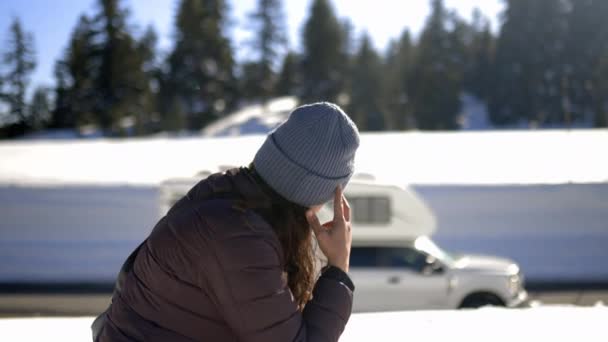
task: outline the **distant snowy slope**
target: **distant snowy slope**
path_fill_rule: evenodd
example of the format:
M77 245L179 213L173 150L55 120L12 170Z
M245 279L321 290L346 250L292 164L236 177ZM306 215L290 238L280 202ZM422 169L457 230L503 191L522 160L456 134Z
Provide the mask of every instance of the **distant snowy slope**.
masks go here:
M247 106L236 112L229 115L210 124L202 130L203 136L212 137L237 136L255 134L266 134L281 123L286 120L290 113L297 105L297 99L294 97L281 97L272 100L265 104L258 104Z
M608 181L608 159L602 153L608 146L608 130L584 130L574 131L556 130L549 131L462 132L450 133L385 133L363 134L356 162L358 171L371 173L386 180L415 184L536 184L595 183ZM215 170L220 165L246 165L251 161L265 137L258 135L230 138L159 138L80 141L21 141L0 143L0 184L30 185L35 184L54 185L71 184L156 185L168 178L191 176L203 170Z

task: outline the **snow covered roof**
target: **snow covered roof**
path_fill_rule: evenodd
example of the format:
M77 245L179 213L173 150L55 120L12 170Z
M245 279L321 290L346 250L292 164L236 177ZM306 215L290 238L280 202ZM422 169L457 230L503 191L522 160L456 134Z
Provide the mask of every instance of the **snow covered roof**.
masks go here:
M357 172L371 173L379 179L400 184L546 184L608 182L608 160L605 156L608 145L608 130L506 131L435 133L374 133L362 134L361 145L356 161ZM32 185L36 184L55 185L73 184L156 185L166 179L176 177L190 177L203 170L215 170L220 165L248 165L265 138L261 134L233 138L175 138L159 137L153 138L47 141L0 141L0 184Z

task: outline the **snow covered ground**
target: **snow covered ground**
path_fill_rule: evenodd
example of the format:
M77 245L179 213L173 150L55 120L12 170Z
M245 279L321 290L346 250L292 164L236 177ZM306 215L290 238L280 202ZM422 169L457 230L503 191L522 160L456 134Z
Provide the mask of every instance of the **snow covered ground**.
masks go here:
M608 307L602 306L589 308L563 307L542 307L530 309L505 309L485 308L467 311L432 311L353 314L340 340L344 342L393 341L464 341L471 342L484 341L507 342L520 341L570 341L603 342L608 340L608 331L605 327L605 322L608 315ZM91 329L92 317L81 317L77 318L34 318L0 319L0 340L20 342L47 340L70 342L91 341Z

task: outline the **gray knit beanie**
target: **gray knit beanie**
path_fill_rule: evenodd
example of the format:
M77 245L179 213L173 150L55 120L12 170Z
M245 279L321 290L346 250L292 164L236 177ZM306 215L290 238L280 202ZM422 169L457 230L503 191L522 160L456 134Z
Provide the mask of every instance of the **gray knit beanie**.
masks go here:
M253 162L257 172L268 185L288 200L306 207L322 204L332 199L336 186L341 185L344 189L353 174L355 153L359 145L359 134L356 126L344 112L335 104L323 102L298 107L290 114L289 118L268 135L264 143L258 151Z

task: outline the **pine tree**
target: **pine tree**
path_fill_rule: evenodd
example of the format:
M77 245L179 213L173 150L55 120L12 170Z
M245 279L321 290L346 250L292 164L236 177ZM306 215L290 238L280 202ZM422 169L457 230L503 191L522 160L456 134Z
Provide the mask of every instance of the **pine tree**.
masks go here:
M67 105L69 109L64 109L72 113L73 117L70 124L76 126L81 125L98 123L96 112L99 106L99 101L97 85L99 81L99 49L94 42L96 34L91 19L84 15L80 17L78 23L73 32L65 58L65 65L68 75L56 74L57 76L62 78L67 76L70 82L67 86ZM63 88L64 80L57 79L58 89ZM57 72L61 72L60 68Z
M387 52L385 60L383 75L384 91L382 100L387 113L386 117L387 129L393 129L402 130L414 128L414 122L410 100L411 75L412 71L415 48L409 31L405 30L402 34L399 40L390 42Z
M28 121L28 115L26 97L26 93L30 80L30 76L36 66L33 35L23 29L21 22L18 18L14 18L9 30L8 39L8 45L3 57L3 61L8 72L3 76L6 89L4 91L3 98L9 108L9 117L2 121L19 125L23 127L27 127Z
M353 80L353 76L355 71L354 58L358 51L360 45L356 36L354 25L349 18L343 18L340 23L342 40L343 41L339 54L343 61L338 73L342 89L339 93L336 102L343 107L349 107L352 101L352 96L348 93L352 92Z
M122 0L99 0L99 13L95 16L94 21L100 43L97 51L99 58L99 71L96 82L96 90L98 97L95 108L96 119L104 130L120 134L126 133L120 123L122 119L133 115L140 109L138 105L143 68L142 61L137 52L137 42L129 31L128 22L129 11L121 5Z
M54 67L55 85L54 103L49 126L51 128L61 129L70 128L76 128L76 123L77 121L75 113L73 112L69 95L70 90L69 87L69 77L70 79L68 68L64 60L57 60Z
M563 107L567 99L562 83L564 79L564 67L568 64L565 58L565 38L567 34L567 6L563 0L539 0L535 1L517 0L508 0L501 33L497 43L496 60L496 85L490 105L490 117L495 124L507 124L521 121L540 124L570 122L568 111Z
M91 19L82 14L71 34L69 42L62 58L56 62L54 67L55 85L54 107L51 114L50 127L61 129L69 128L74 129L83 124L96 124L96 118L94 112L98 99L96 89L98 70L98 47L93 43L96 35Z
M35 130L39 130L45 128L50 121L51 111L51 106L49 96L49 89L45 87L39 86L35 90L29 105L28 112L28 125Z
M594 120L595 127L608 127L608 96L606 96L608 93L608 51L605 51L597 64L595 71L594 87L593 88Z
M236 82L233 71L234 65L232 50L229 40L225 34L226 16L226 3L222 0L183 0L179 3L176 21L175 47L168 59L168 74L164 82L163 97L165 112L165 116L181 116L182 118L165 118L166 122L180 123L184 121L189 129L198 129L222 115L234 106L235 102Z
M305 24L303 34L302 79L302 92L301 97L304 102L323 101L341 102L337 99L345 90L345 69L348 65L348 57L345 53L345 35L344 28L338 20L328 0L314 0L311 7L310 14Z
M257 84L258 90L253 92L251 98L259 100L266 100L273 95L273 91L276 80L276 69L279 55L286 49L287 44L287 40L285 32L284 15L282 9L282 4L280 0L258 0L256 11L250 14L250 20L254 34L254 38L250 43L253 53L256 57L252 62L256 65L248 65L243 71L248 79L248 83ZM251 89L244 94L251 94Z
M58 128L76 128L81 125L92 124L98 125L108 134L121 134L145 133L144 125L148 123L156 105L151 87L151 78L156 74L155 53L156 36L152 29L148 28L140 40L135 39L129 30L128 19L128 10L122 7L120 0L98 0L98 12L92 18L82 15L73 31L63 58L56 63L55 70L56 83L55 96L55 108L52 114L51 126ZM123 125L128 121L135 123L135 131L130 131L131 127Z
M158 115L158 79L160 72L156 56L156 48L158 37L152 26L148 26L141 38L136 44L137 64L142 66L138 73L134 73L136 103L135 126L136 134L140 135L150 132L156 128L153 127Z
M459 29L459 23L454 21L454 16L447 12L442 0L432 0L432 11L423 30L419 42L412 75L411 99L417 126L418 128L426 130L449 130L458 128L457 120L460 109L460 94L462 90L463 69L462 60L462 48L460 44L459 31L448 31L448 25Z
M295 96L300 93L301 81L301 76L299 73L299 56L295 53L290 51L284 56L277 82L275 86L274 93L279 96Z
M490 21L482 15L478 8L473 11L473 20L468 30L470 37L465 37L468 41L466 45L465 82L464 86L467 91L476 96L481 100L488 101L490 96L490 92L493 87L493 82L495 39L490 27Z
M361 131L378 131L385 129L385 119L383 116L385 112L381 102L383 92L382 81L382 66L380 58L374 49L369 36L366 32L362 37L359 49L355 57L352 80L351 101L348 111Z
M570 127L577 119L572 116L572 112L568 107L568 94L564 83L565 79L565 69L568 63L565 51L568 26L568 17L569 5L563 0L544 0L537 3L539 8L532 11L540 23L535 23L537 35L533 35L530 41L537 49L527 48L529 52L538 54L531 56L532 73L527 75L528 80L531 80L535 103L536 112L531 121L539 124L564 124Z
M1 73L0 76L0 126L1 126L5 123L3 122L6 118L7 114L2 111L2 104L6 102L8 102L8 95L9 94L5 93L4 86L4 77Z
M142 70L148 74L152 75L158 70L156 51L156 46L158 42L158 35L155 30L153 26L149 25L144 32L140 40L138 41L137 46L138 53L142 61Z
M571 1L572 8L568 16L568 33L566 47L567 62L565 66L563 84L568 90L568 96L565 100L572 117L584 121L593 121L597 127L605 127L607 123L608 104L606 99L608 76L607 72L608 62L608 28L604 23L608 14L608 2L599 0L585 0L583 1Z
M239 76L238 78L240 95L246 100L253 101L263 101L267 100L270 94L270 89L269 88L273 81L274 76L270 69L267 69L266 66L258 62L249 61L242 63L239 67Z
M0 128L2 128L6 123L7 125L10 118L8 111L9 109L7 105L9 103L9 99L8 90L5 90L5 84L4 75L0 74ZM0 129L0 138L4 137L4 133L2 129Z

